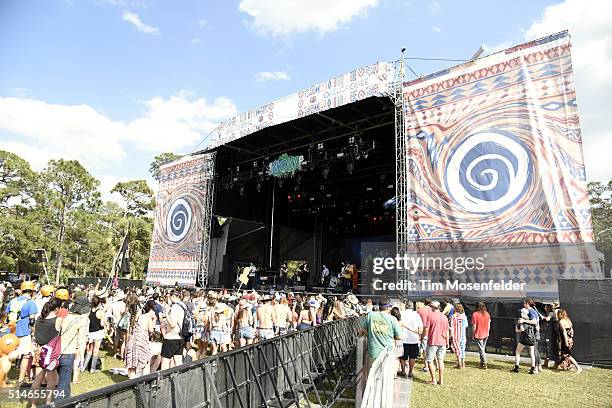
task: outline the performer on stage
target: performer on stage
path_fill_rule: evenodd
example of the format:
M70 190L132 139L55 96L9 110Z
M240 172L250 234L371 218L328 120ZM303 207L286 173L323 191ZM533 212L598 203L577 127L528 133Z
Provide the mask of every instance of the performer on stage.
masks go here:
M308 261L304 259L302 264L299 266L300 274L301 278L306 290L308 290L309 284L309 266L307 262Z
M287 262L283 262L283 263L280 268L279 275L278 288L283 289L285 289L287 284L288 270Z
M320 280L320 282L323 287L327 287L327 286L329 282L329 278L330 272L326 265L323 265L322 268Z
M344 261L342 264L341 273L342 275L341 286L344 292L346 292L350 291L352 284L352 265L348 264L348 261L345 265Z
M256 277L256 273L257 269L251 261L249 268L250 268L248 278L249 276L249 279L247 288L250 289L254 289L255 285Z

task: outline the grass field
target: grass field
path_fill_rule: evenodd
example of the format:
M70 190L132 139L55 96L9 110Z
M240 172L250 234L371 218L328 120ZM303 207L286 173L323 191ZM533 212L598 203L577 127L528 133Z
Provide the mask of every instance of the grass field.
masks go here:
M454 369L454 355L447 355L446 361L445 386L435 386L428 384L430 374L415 370L410 407L415 408L428 408L432 406L482 408L494 407L499 408L513 408L525 406L564 408L585 407L612 407L612 370L595 368L583 370L581 374L550 369L536 375L529 375L527 366L523 366L520 374L510 373L513 363L491 359L487 370L478 369L478 357L468 356L465 370ZM102 352L104 359L104 371L92 374L87 372L81 374L79 384L72 384L72 394L76 395L122 381L128 377L112 375L107 371L114 367L124 367L122 362ZM3 400L2 408L25 407L25 403L7 403ZM353 404L341 403L338 407L347 407ZM420 360L416 367L422 367ZM16 374L13 369L11 377Z
M528 375L528 367L523 366L519 374L510 372L514 363L490 359L487 370L478 369L478 358L468 356L465 369L459 370L454 368L455 363L454 355L446 356L445 386L435 386L428 383L430 378L428 373L422 372L416 373L413 383L410 408L424 408L432 406L482 408L488 407L505 408L514 408L526 406L535 407L571 408L578 407L612 407L612 369L584 369L580 374L549 369L536 375ZM422 364L416 363L420 369Z

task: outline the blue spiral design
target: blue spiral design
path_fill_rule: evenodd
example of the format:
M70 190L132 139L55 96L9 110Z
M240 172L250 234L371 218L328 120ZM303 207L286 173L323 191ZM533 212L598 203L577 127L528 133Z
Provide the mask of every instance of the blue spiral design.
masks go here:
M166 229L168 237L172 242L177 242L183 239L187 234L191 225L192 215L192 211L190 206L186 200L179 198L173 202L168 212Z
M447 190L457 205L466 211L474 213L500 213L512 206L523 196L531 183L532 177L532 161L530 152L526 145L518 138L508 132L495 130L470 135L459 144L450 154L445 176L445 182Z

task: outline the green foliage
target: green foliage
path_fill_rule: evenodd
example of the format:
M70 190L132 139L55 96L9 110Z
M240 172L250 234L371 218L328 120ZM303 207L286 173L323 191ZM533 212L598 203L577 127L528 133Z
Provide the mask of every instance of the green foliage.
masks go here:
M34 177L34 175L27 161L12 153L5 151L0 151L0 206L6 206L9 200L20 196L26 201Z
M606 184L599 182L589 182L588 188L592 213L592 219L597 249L603 253L605 257L605 267L608 271L612 266L612 179Z
M41 265L33 263L34 249L45 248L48 254L50 277L64 281L71 276L91 276L108 277L112 271L113 261L122 242L124 234L128 232L132 277L142 278L147 267L152 229L151 211L154 207L153 193L144 180L137 180L118 183L113 190L119 193L125 201L125 207L113 202L102 202L99 189L100 183L77 161L51 160L45 169L39 173L33 172L26 161L11 153L0 151L0 270L32 273L44 275Z
M156 180L160 179L159 178L159 168L163 165L169 163L182 157L181 155L177 155L171 152L168 152L155 156L154 161L151 163L149 171Z

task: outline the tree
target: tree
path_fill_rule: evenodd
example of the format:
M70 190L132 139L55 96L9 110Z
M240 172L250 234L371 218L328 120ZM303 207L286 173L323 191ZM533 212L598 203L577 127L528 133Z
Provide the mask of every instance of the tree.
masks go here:
M126 203L127 211L129 215L136 216L141 216L153 210L155 206L153 195L153 192L147 184L145 180L132 180L130 181L117 183L111 192L116 192L120 194Z
M126 203L123 219L124 226L122 236L119 245L125 240L130 244L125 248L120 248L119 252L124 249L129 251L130 257L129 257L133 272L131 272L132 277L141 278L147 263L148 259L151 237L151 233L153 222L151 218L147 216L155 207L155 202L153 196L153 192L147 184L145 180L132 180L125 182L120 182L113 188L112 192L116 192L120 194ZM113 262L113 271L117 266L117 262L120 254L118 252Z
M588 187L591 209L592 219L596 245L599 250L604 253L605 259L606 269L609 269L612 264L612 179L606 184L599 182L589 182Z
M159 180L159 171L160 167L166 164L179 159L183 156L168 152L167 152L159 155L155 156L154 161L151 163L149 171L156 180Z
M64 242L67 227L75 210L79 208L92 210L100 205L100 195L98 191L99 181L89 174L85 168L76 160L51 160L41 174L41 181L36 200L39 206L43 206L49 217L49 221L55 226L57 235L55 243L54 259L56 279L56 284L59 284L64 250Z
M12 198L18 197L22 197L22 201L25 200L26 195L29 191L29 187L34 178L35 174L31 169L27 161L12 153L5 151L0 151L0 206L7 206L8 201Z

